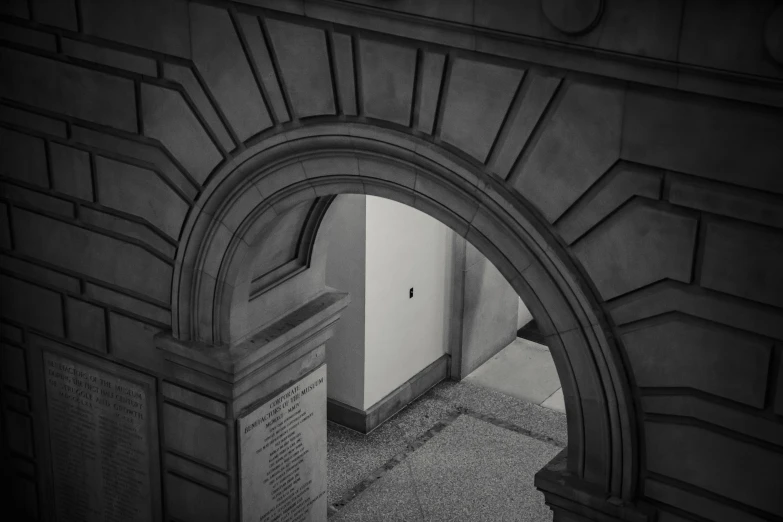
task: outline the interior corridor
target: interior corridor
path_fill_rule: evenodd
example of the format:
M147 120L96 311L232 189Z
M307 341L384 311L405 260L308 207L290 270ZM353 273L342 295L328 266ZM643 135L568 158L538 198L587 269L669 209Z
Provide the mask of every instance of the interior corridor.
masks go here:
M444 381L432 388L402 411L367 435L355 432L332 422L328 422L328 497L330 521L511 521L551 521L553 512L544 504L543 495L533 487L533 475L564 448L567 442L566 418L558 379L549 351L543 346L519 337L461 382Z

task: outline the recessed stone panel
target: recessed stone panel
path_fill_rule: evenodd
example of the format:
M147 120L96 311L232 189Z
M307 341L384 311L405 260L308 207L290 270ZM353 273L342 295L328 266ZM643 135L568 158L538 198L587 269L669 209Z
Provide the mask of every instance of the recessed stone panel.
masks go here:
M66 138L66 126L64 122L24 110L4 105L0 105L0 119L9 123L59 137Z
M549 221L554 221L566 210L602 175L607 172L619 157L624 95L623 87L606 84L572 82L562 86L551 112L543 116L538 134L513 174L515 189L540 209Z
M783 307L783 233L769 229L746 226L736 223L709 221L705 224L705 238L701 280L702 286L759 302Z
M359 44L359 54L361 65L361 85L363 112L365 116L386 120L406 126L410 123L416 63L416 48L364 39Z
M282 82L292 104L296 116L300 118L325 114L335 114L335 104L332 89L332 80L324 30L311 27L301 26L279 20L267 19L266 23L282 76Z
M157 471L157 424L155 410L154 381L135 372L82 356L75 358L46 350L43 357L49 432L53 461L54 498L58 520L65 522L100 522L108 520L159 521L160 517Z
M355 79L352 37L347 34L335 33L331 33L336 84L339 95L340 104L342 113L349 115L357 115L356 92L356 83Z
M201 85L198 81L192 69L183 65L168 63L164 63L163 68L165 77L179 83L185 90L198 111L204 118L208 127L214 132L219 142L227 152L235 148L234 142Z
M240 418L238 422L238 434L241 486L240 497L242 521L276 520L281 517L302 522L315 522L325 520L327 512L326 435L326 365L321 367Z
M95 160L97 185L97 201L103 205L144 218L173 239L177 239L190 206L163 181L159 175L152 171L103 157L98 155Z
M517 101L509 114L509 120L499 140L490 165L490 169L504 179L508 176L521 151L528 141L532 132L556 91L562 80L558 77L544 74L534 70L528 70Z
M184 167L197 182L203 183L212 170L222 158L217 148L179 92L148 84L142 84L141 88L144 134L152 138L158 139Z
M85 274L99 279L149 296L163 302L168 302L170 294L172 267L168 264L138 246L122 242L114 238L34 213L18 209L14 214L14 235L17 239L16 249L21 253L66 269Z
M137 132L136 105L133 82L128 79L38 56L2 47L0 51L0 70L6 71L3 81L0 81L0 96L47 110L132 132Z
M0 279L0 309L4 317L57 336L63 336L63 315L61 299L59 294L39 286L14 278L3 275Z
M81 300L69 297L67 300L67 307L68 335L69 339L80 344L102 352L106 352L106 327L104 310L101 308Z
M779 147L779 136L783 135L783 110L715 98L657 90L647 90L635 87L629 89L626 97L622 157L626 159L649 165L783 194L783 178L780 174L780 167L783 163L783 147Z
M290 118L273 63L270 56L268 47L261 29L260 21L257 17L241 13L237 13L237 18L247 41L250 57L254 62L269 99L270 104L279 122L288 122Z
M772 341L764 341L718 325L695 319L681 318L672 318L666 322L622 333L623 342L639 387L691 388L763 409L767 385Z
M153 77L157 77L157 64L155 60L150 58L115 50L107 47L94 45L79 41L63 38L62 41L62 48L64 53L77 58L131 71L136 73Z
M697 221L691 217L661 209L649 204L639 202L627 206L602 223L575 244L574 251L604 299L610 299L657 281L669 278L684 282L690 282Z
M695 426L645 422L646 461L648 470L692 485L779 517L783 514L783 506L780 502L780 485L783 481L783 453L771 450L766 447L738 440Z
M214 420L199 415L170 404L165 404L163 410L165 441L167 447L180 452L217 467L227 470L227 430L225 425Z
M190 13L192 37L193 58L208 86L241 141L243 141L273 125L240 41L228 12L224 9L197 3L190 3Z
M9 177L44 187L48 187L48 178L46 160L45 144L43 139L0 127L0 175Z
M144 322L117 313L111 312L109 318L111 336L110 343L112 353L119 358L149 368L154 368L159 362L159 355L154 343L154 336L162 331L162 329Z
M570 244L587 232L600 221L632 197L638 195L656 200L660 192L662 181L662 171L620 161L606 175L590 188L583 198L570 208L568 212L556 222L556 228L565 242Z
M138 47L186 58L190 58L190 34L188 20L187 3L183 0L117 0L110 2L103 0L81 0L81 12L84 31L89 34Z
M49 148L53 188L59 192L89 201L93 201L93 191L91 175L90 156L87 152L57 143L50 143Z
M229 520L229 500L227 496L176 475L169 473L166 477L166 491L168 512L178 520L197 522L221 522Z
M28 388L27 373L27 368L24 349L4 344L0 346L2 350L2 375L4 384L25 392Z
M415 116L415 125L417 129L427 134L432 133L434 125L443 77L443 72L445 65L445 55L438 53L427 52L425 51L422 56L419 73L418 100L417 108L418 112Z
M486 159L524 73L523 70L460 58L456 58L453 62L441 109L443 113L439 136L446 142L454 146L482 162Z

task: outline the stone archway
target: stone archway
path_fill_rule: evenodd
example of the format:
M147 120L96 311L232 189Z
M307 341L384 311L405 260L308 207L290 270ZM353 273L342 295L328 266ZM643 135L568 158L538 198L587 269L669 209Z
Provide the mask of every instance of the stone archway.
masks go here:
M264 233L264 226L301 202L340 193L357 193L381 196L406 203L438 219L469 240L495 264L529 306L542 325L562 382L568 416L569 443L566 462L559 462L538 477L553 506L558 496L570 500L591 491L593 509L616 515L636 502L639 461L637 424L631 378L609 321L587 278L530 203L514 195L489 176L432 145L396 132L359 124L312 125L286 135L287 140L274 139L247 149L239 159L219 171L208 183L196 212L189 216L177 258L172 291L174 307L173 338L182 341L230 348L254 333L232 320L248 302L247 270L254 259L247 252L264 247L258 241L272 241Z

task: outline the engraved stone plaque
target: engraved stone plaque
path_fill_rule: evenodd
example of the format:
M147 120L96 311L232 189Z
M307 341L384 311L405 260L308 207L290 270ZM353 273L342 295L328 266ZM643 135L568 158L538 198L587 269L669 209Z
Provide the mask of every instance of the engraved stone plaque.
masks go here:
M326 366L324 365L240 419L238 434L240 446L242 522L320 522L326 519L327 508L326 427Z
M149 446L150 411L148 403L148 390L146 386L61 355L44 351L44 360L50 440L52 450L56 508L59 522L141 522L160 519L153 509L153 496L151 492L151 454Z

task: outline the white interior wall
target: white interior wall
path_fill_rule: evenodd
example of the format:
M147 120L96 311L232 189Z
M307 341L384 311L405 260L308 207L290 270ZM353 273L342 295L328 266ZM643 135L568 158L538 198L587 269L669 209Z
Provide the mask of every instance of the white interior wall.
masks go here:
M448 333L450 329L452 295L451 272L453 251L452 230L418 210L390 200L367 196L366 207L365 340L365 373L364 410L368 409L384 397L448 351ZM410 287L414 288L414 298L409 298Z
M347 194L338 196L330 207L329 212L334 214L331 228L328 239L329 243L326 265L326 285L350 293L351 302L343 312L332 338L326 343L327 375L327 394L329 398L362 410L364 405L365 357L364 343L365 339L365 235L366 227L365 196Z

